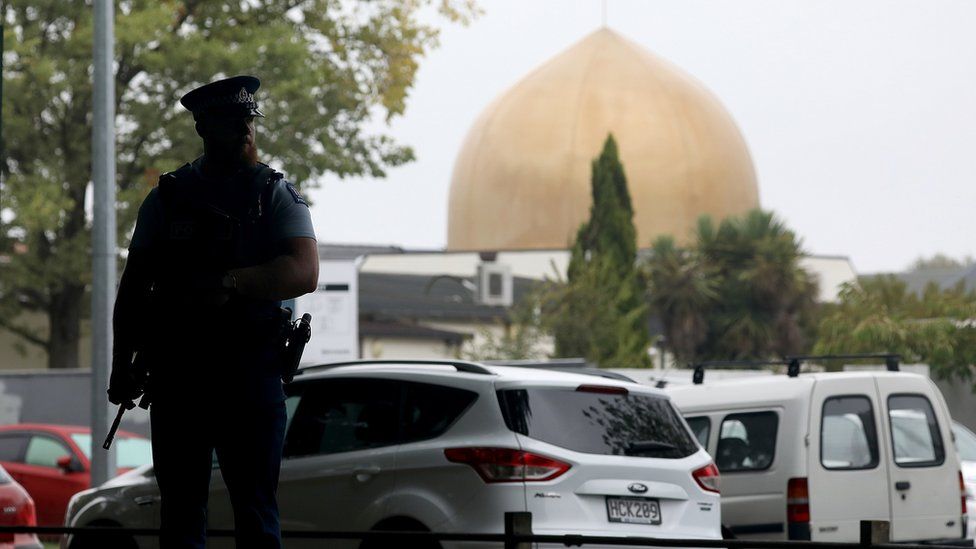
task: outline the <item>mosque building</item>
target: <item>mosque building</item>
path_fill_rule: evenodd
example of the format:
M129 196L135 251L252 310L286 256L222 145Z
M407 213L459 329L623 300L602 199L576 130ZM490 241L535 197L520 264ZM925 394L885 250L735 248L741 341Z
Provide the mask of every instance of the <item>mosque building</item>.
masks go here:
M606 27L594 32L526 76L487 106L470 129L455 163L450 191L447 247L450 251L567 248L588 214L591 201L591 164L610 132L615 136L634 206L639 247L648 247L655 236L669 234L686 241L699 216L707 214L718 220L759 207L758 184L748 148L736 124L717 98L689 74Z

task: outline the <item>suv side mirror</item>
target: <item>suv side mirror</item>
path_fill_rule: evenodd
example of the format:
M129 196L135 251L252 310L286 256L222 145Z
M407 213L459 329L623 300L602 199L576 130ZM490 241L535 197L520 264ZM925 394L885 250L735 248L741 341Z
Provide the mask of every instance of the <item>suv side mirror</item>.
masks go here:
M64 455L57 459L56 463L58 468L62 470L65 474L80 472L84 469L78 461L78 460L68 455Z

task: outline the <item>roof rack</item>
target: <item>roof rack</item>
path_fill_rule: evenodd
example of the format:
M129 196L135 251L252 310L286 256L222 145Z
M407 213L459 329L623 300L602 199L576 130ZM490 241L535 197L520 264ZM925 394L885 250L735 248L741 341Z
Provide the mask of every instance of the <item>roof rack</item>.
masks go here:
M750 366L787 365L787 376L792 377L799 377L801 363L810 360L849 360L872 359L884 359L887 371L900 372L899 362L901 358L899 354L889 353L866 353L861 354L815 355L804 355L788 356L780 360L719 360L699 362L691 365L694 369L692 382L697 385L703 384L705 367L709 366L730 365L746 365Z
M696 363L691 365L694 369L692 381L694 385L699 385L703 383L704 379L705 368L709 366L745 365L752 366L779 365L788 365L789 363L785 360L713 360Z
M788 367L787 374L791 377L798 377L800 369L800 363L811 360L846 360L869 359L884 359L887 371L896 372L900 371L899 362L901 358L899 354L887 353L868 353L864 354L821 355L808 355L790 356L786 357Z
M364 360L348 361L314 365L301 368L298 372L298 374L311 371L320 371L340 367L364 365L384 365L451 366L455 367L458 372L488 375L496 375L492 371L478 364L466 361L448 360L387 359L366 359Z

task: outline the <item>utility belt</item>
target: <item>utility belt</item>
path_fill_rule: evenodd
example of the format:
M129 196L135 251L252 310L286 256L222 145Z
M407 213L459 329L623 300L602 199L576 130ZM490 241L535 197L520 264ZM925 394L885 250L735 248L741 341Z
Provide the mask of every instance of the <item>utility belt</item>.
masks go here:
M311 315L307 313L297 320L292 320L292 309L279 307L268 308L267 303L255 303L239 306L229 305L217 313L189 318L184 315L163 314L156 319L160 322L146 341L145 350L136 356L144 361L142 368L160 377L183 376L189 372L180 371L179 365L187 363L188 353L192 353L192 367L207 367L206 362L215 362L207 373L228 375L245 374L243 363L257 362L252 366L261 368L264 374L277 373L285 383L290 382L295 375L305 347L311 336Z

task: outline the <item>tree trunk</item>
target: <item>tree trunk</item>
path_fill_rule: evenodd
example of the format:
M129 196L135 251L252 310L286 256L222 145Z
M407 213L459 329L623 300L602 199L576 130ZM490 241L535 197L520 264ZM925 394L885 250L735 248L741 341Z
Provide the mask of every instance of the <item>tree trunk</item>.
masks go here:
M82 300L84 296L84 286L78 285L69 285L51 294L51 303L48 314L50 333L48 349L48 369L80 368L79 358L80 329L82 310Z

